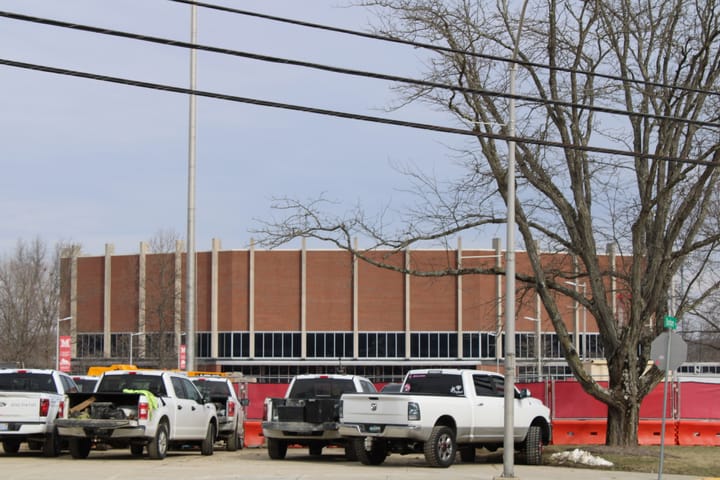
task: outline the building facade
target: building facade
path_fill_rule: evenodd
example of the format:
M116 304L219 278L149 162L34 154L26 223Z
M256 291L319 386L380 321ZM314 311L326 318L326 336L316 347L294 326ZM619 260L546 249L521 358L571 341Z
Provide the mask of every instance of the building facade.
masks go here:
M297 250L222 250L219 240L214 240L210 251L197 253L195 343L197 369L239 371L263 381L286 381L297 373L340 370L365 375L382 382L400 379L407 369L422 366L501 368L503 363L504 281L503 275L415 276L397 271L406 268L426 271L460 267L502 267L505 255L497 239L488 250L464 250L459 242L456 250L410 250L399 252L371 252L372 258L399 270L377 267L343 250L311 250L304 247ZM177 368L179 347L185 343L185 253L180 242L174 252L150 253L143 242L135 255L115 255L110 244L103 256L80 256L78 250L67 252L61 263L61 313L72 318L60 327L63 335L71 335L73 370L80 372L90 365L133 362L141 366ZM535 379L548 375L569 375L553 328L532 288L518 283L516 290L516 354L519 378ZM595 324L572 298L558 299L580 355L587 360L603 357ZM542 260L559 272L574 272L574 260L566 254L545 253ZM517 273L531 271L526 254L516 251ZM601 260L611 271L617 262L611 248ZM585 293L585 283L566 282ZM609 292L617 290L609 283Z

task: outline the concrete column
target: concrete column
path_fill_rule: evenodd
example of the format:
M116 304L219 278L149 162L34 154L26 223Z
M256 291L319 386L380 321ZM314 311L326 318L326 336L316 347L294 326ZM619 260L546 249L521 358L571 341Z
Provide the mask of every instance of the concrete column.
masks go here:
M70 314L71 318L70 322L71 332L72 358L77 358L77 326L78 322L77 315L78 310L77 303L78 294L77 290L78 270L78 258L80 254L80 246L75 245L70 248Z
M148 246L146 242L140 242L139 247L138 270L138 319L137 332L146 333L146 292L147 270L146 266L147 262L147 258ZM146 335L138 335L138 353L137 357L141 358L145 357L146 341Z
M176 353L179 353L179 347L182 342L182 294L183 281L182 262L182 258L184 250L184 245L181 239L176 241L174 260L174 315L173 320L175 335L175 341Z
M611 283L610 287L611 297L611 307L613 315L616 320L619 320L618 316L617 293L617 281L615 275L611 275L610 279ZM606 252L609 258L609 268L611 272L615 273L617 268L616 261L617 263L615 244L613 243L608 243L606 247ZM592 286L590 286L591 290L592 292Z
M359 267L357 255L353 253L352 260L352 312L353 334L353 358L358 359L359 357L359 274L358 267ZM356 237L354 241L354 250L358 251L358 241Z
M111 305L112 287L111 283L112 275L112 271L111 267L112 261L112 256L114 252L114 246L111 244L105 244L104 271L104 293L103 316L103 331L104 345L103 358L111 358L111 334L112 330L111 315Z
M248 289L248 308L249 330L249 358L254 359L255 357L255 304L254 300L255 294L255 251L254 240L251 239L249 254L249 269L248 276L249 274Z
M219 339L218 324L219 287L219 252L221 248L221 241L218 239L212 239L211 266L211 310L210 314L211 334L211 358L218 358L219 350L218 343Z
M411 358L411 315L410 311L411 303L411 276L407 272L404 276L404 313L405 335L405 340L406 358ZM411 258L410 249L406 249L404 254L405 256L405 269L409 271L411 264Z
M457 301L456 305L457 311L457 346L458 358L461 359L464 357L463 346L463 333L464 329L463 322L463 275L456 275L456 297ZM456 257L456 261L458 270L462 269L462 239L458 237Z
M301 278L300 287L300 320L301 342L301 358L303 359L307 358L307 288L307 254L306 239L302 237L301 246L301 263L300 274Z
M497 307L496 312L496 337L495 342L496 360L502 359L502 338L504 313L503 304L503 293L502 289L503 279L501 275L496 275L496 303ZM502 251L501 240L498 238L493 238L492 245L495 252L496 265L497 269L502 267Z

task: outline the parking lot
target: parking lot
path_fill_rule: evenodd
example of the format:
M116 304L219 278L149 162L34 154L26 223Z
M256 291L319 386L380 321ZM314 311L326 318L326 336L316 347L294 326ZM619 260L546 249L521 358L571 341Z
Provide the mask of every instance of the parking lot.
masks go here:
M92 451L86 460L74 460L66 453L56 458L44 458L40 453L23 450L15 456L0 454L0 468L3 478L14 480L78 479L119 480L179 480L183 479L204 480L240 479L245 480L309 479L346 480L436 480L440 477L457 479L489 480L502 476L503 463L486 464L482 463L468 464L459 463L447 469L428 468L422 455L392 455L380 466L374 467L347 461L341 450L330 449L320 457L310 457L305 449L289 449L286 460L270 460L264 448L247 448L236 452L217 451L211 456L203 456L197 451L171 451L165 459L160 461L132 457L127 450ZM552 467L535 467L516 465L513 472L517 478L531 480L567 480L581 478L585 480L648 480L657 478L657 474L645 474ZM664 475L665 480L690 480L698 477L671 475Z

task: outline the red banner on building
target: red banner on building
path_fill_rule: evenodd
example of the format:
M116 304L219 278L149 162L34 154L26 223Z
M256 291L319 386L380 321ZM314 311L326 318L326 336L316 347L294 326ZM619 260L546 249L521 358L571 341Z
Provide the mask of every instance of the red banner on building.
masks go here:
M179 345L178 367L181 371L186 369L186 345L184 344Z
M72 336L59 336L58 358L58 362L59 370L63 372L71 372L72 365L71 364L72 353L71 340Z

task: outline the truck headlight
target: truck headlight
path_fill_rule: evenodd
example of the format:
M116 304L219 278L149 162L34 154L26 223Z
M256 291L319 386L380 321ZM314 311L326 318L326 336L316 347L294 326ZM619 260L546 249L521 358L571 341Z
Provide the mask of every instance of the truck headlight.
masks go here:
M418 403L416 402L408 402L408 407L407 412L408 416L408 420L417 421L419 421L421 418L420 408Z

